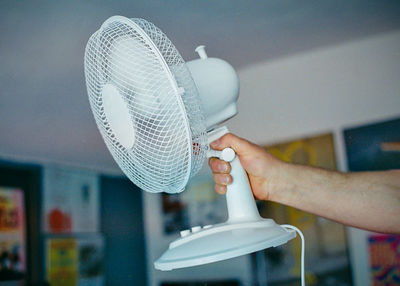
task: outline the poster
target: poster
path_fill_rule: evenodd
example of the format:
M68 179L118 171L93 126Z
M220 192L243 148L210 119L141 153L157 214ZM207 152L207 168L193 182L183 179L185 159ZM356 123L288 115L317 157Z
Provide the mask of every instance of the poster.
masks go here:
M288 223L294 225L302 230L306 239L306 263L307 275L311 282L322 283L327 279L333 281L335 285L341 283L341 285L351 285L351 278L347 248L345 229L343 225L334 222L300 210L290 207L271 202L258 202L260 213L263 217L269 217L274 219L278 223ZM266 150L279 159L288 162L319 167L331 170L336 170L336 162L333 139L333 135L329 133L317 136L290 141L265 147ZM300 257L301 247L299 241L295 240L290 245L266 250L265 255L269 269L268 284L277 282L300 276ZM290 274L289 276L286 269L290 269Z
M46 233L70 233L99 232L99 198L99 193L98 178L96 174L84 171L51 166L44 167L43 198L44 210L43 215L44 227Z
M26 269L26 223L24 197L23 191L19 189L0 187L0 281L9 280L21 280L25 277Z
M100 286L105 285L104 280L104 240L101 235L92 236L78 239L79 270L79 277L78 286Z
M344 134L349 171L368 171L379 170L400 169L400 119L394 119L382 122L369 124L344 130Z
M104 285L104 240L102 235L96 235L73 237L52 237L47 239L46 246L46 275L48 283L52 286L100 286Z
M72 238L59 238L57 239L51 239L47 241L47 258L46 263L47 275L47 279L48 283L52 286L76 286L78 281L78 258L77 243L76 239Z
M177 194L173 194L161 193L162 205L162 216L164 232L166 235L178 232L182 230L190 228L187 204L183 197L182 193Z
M396 235L386 235L374 234L369 236L368 240L369 244L372 286L400 285L400 236Z

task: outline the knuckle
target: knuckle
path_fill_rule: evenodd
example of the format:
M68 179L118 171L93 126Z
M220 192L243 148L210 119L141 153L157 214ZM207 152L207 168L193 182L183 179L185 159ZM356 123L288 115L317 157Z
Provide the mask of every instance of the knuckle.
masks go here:
M233 134L229 132L227 133L222 137L227 140L232 140L233 136Z
M213 176L213 180L217 183L219 183L219 174L215 174L214 172Z
M226 192L226 187L222 185L216 184L214 188L217 193L222 194Z
M213 178L215 182L216 183L222 185L226 185L231 183L232 179L231 175L223 174L222 174L216 173L218 174L213 174Z

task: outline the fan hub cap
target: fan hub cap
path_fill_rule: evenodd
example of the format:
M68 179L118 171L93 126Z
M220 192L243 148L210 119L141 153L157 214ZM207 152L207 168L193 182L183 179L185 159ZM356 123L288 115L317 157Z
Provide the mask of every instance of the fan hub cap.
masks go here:
M122 144L122 146L128 149L132 148L135 141L135 130L131 116L130 116L128 107L123 98L115 86L111 84L106 84L102 90L102 96L104 112L106 117L112 133L116 138L118 142Z

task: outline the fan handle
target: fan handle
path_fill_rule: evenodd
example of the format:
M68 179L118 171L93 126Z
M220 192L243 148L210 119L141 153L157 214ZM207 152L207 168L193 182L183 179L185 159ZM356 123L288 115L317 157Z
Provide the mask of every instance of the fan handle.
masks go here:
M208 153L208 157L216 157L231 163L231 169L232 183L227 186L226 198L228 211L228 219L227 223L245 222L256 221L262 219L259 214L252 192L248 177L246 172L242 166L238 157L234 152L232 157L231 148L226 148L222 151L218 151L210 150ZM208 133L208 142L210 143L228 133L229 133L228 127L223 126ZM226 154L230 154L227 157Z

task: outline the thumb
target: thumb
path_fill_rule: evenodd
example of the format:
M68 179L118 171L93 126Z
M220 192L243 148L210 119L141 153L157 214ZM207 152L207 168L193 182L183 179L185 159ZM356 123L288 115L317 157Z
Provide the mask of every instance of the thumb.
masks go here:
M233 149L239 156L244 154L247 152L251 151L254 147L252 143L231 133L226 134L220 138L214 141L210 144L211 148L217 150L222 150L229 147Z

